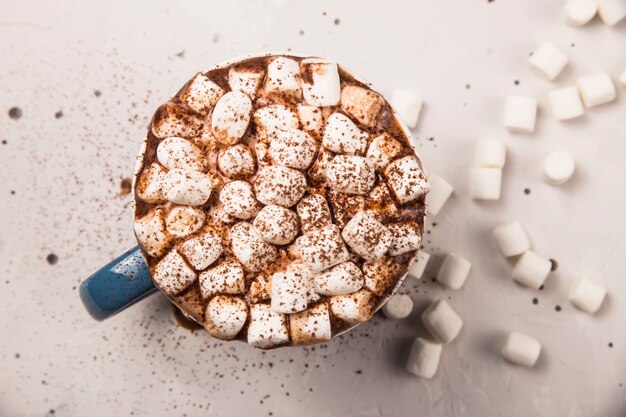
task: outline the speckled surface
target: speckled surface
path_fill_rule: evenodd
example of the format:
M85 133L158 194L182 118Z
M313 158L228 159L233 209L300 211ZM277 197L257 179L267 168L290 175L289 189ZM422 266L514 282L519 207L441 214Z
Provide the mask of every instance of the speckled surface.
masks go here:
M578 75L605 68L616 78L626 67L623 45L626 23L610 29L597 22L578 30L561 23L561 1L409 1L357 8L362 2L241 1L225 2L80 2L61 0L54 2L4 2L0 25L0 415L15 416L227 416L231 415L374 416L596 416L618 417L626 415L626 326L626 282L623 278L626 195L621 184L626 172L626 132L624 92L619 86L617 102L590 110L584 118L566 123L555 122L546 106L546 92L572 83ZM248 52L285 49L331 57L373 82L384 94L404 87L423 95L427 105L414 136L426 165L456 186L456 193L436 219L429 219L424 247L435 255L422 282L408 279L401 290L414 298L417 308L409 319L394 323L380 316L332 342L321 346L260 352L242 343L222 343L178 325L169 302L159 293L106 322L94 323L81 306L76 286L87 275L133 245L131 200L128 183L147 122L154 109L198 70ZM418 380L403 371L411 338L425 333L417 317L426 304L437 297L446 297L466 321L460 337L444 350L441 368L433 381ZM542 292L521 288L510 280L511 265L499 255L489 233L498 223L518 219L527 227L534 250L559 263ZM501 201L477 204L467 197L467 176L475 139L503 138L509 150ZM515 93L538 96L542 108L535 134L511 136L500 127L503 96ZM535 78L526 67L526 55L542 40L552 40L568 51L573 62L554 85ZM503 362L497 353L502 337L509 330L520 330L541 339L545 349L535 369L520 369ZM569 285L580 276L589 276L609 288L609 301L594 318L575 310L565 298ZM473 261L473 272L462 291L444 290L430 279L447 251L454 251ZM540 162L551 150L568 149L579 162L574 180L559 189L540 181Z

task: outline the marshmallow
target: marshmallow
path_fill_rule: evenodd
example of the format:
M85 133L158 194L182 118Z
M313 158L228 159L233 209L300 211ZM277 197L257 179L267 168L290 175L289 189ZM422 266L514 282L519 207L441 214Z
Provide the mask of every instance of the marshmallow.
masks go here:
M426 198L428 214L436 216L452 194L454 189L448 182L441 177L433 173L430 173L428 179L431 189Z
M616 96L616 91L612 80L609 74L605 72L598 72L581 77L577 80L577 86L585 106L589 108L592 107L610 102L614 100Z
M344 110L352 117L362 124L372 128L376 122L380 112L385 103L384 99L380 95L373 91L356 85L347 85L341 91L341 95L340 100L342 109Z
M210 177L206 174L196 171L185 171L177 169L171 169L166 175L164 181L163 189L165 197L171 202L175 204L194 206L202 205L207 202L211 194L212 188L212 182Z
M244 299L236 296L219 295L212 298L207 305L205 316L205 327L211 336L224 340L232 340L237 336L243 327L246 321L248 313L248 308Z
M357 154L361 155L364 154L368 143L368 134L360 129L346 116L340 113L333 113L327 120L324 130L322 145L333 152L352 155Z
M505 128L514 133L530 133L534 131L538 106L537 101L533 98L517 96L509 96L506 100L504 110L504 114L503 123Z
M400 117L410 129L414 129L417 125L421 109L423 104L423 100L413 93L405 90L397 90L393 92L390 101L391 104Z
M321 132L323 125L323 119L321 109L317 107L301 104L299 104L297 108L298 115L302 129L308 132L318 138L320 137Z
M326 175L329 186L336 191L348 194L366 194L374 187L375 175L374 169L370 162L364 157L345 155L336 155L330 162L326 170Z
M528 367L533 367L535 364L541 352L541 345L539 341L531 337L519 332L511 332L508 336L502 348L501 353L503 357L511 363Z
M497 245L503 256L508 257L520 255L530 249L530 244L529 239L522 225L518 222L512 222L514 223L500 225L492 232Z
M498 168L472 168L470 171L469 181L469 193L471 198L481 200L497 200L500 198L502 174L502 170Z
M476 167L503 168L506 160L506 149L504 144L501 140L488 139L484 140L481 140L476 143L474 164Z
M622 86L626 88L626 71L625 71L620 75L619 80L619 82Z
M303 233L308 233L332 224L331 213L325 197L319 194L313 194L308 196L303 197L297 205L297 213L299 217Z
M279 245L284 245L289 243L295 238L299 231L297 215L292 211L276 205L267 205L257 214L253 224L263 238L268 242Z
M292 59L284 57L276 57L268 64L267 71L267 75L265 83L265 92L270 95L277 94L299 97L301 96L300 76L300 68L298 62Z
M622 0L596 0L598 5L598 13L603 21L607 25L612 26L616 24L626 17L626 3Z
M329 296L336 295L342 295L352 293L361 289L364 284L363 274L356 264L352 262L344 262L330 268L325 271L315 275L314 279L315 291L320 294Z
M606 296L607 289L587 279L583 279L574 285L569 296L571 303L580 309L590 314L596 313L601 306Z
M513 279L525 286L534 289L539 289L544 282L551 270L552 266L550 261L529 250L521 256L515 265L512 274Z
M290 263L287 268L287 272L292 272L300 276L303 281L307 287L307 302L310 304L320 301L322 297L315 291L314 272L309 268L305 262L299 259L297 259ZM294 246L291 246L292 249L298 249Z
M277 272L273 274L271 281L271 310L278 313L284 313L289 314L301 311L307 309L307 302L309 286L306 275L298 273L294 271L286 271L284 272Z
M543 42L533 51L528 60L531 67L537 75L547 80L554 80L567 64L568 64L569 60L568 56L554 44L549 42Z
M469 261L454 253L449 253L446 257L442 265L439 270L437 277L438 282L449 288L457 290L463 286L471 270L471 264Z
M265 73L264 69L257 65L251 65L244 63L230 67L228 73L228 83L231 89L235 91L239 91L247 95L253 100L255 99L258 90L263 80Z
M146 215L140 218L135 220L134 225L135 234L138 242L144 251L151 257L159 257L164 254L168 247L170 242L169 236L166 232L164 211L160 209L154 209Z
M142 171L138 178L136 189L137 195L140 199L147 203L156 204L164 202L165 198L163 194L163 185L167 171L157 163L152 163Z
M204 211L195 207L183 206L175 206L169 212L165 220L167 232L176 237L185 237L198 231L204 224L206 219L206 215Z
M557 151L550 154L543 162L543 173L544 181L553 185L560 185L568 181L573 175L575 168L575 162L571 154L565 151Z
M422 314L422 322L429 333L438 341L445 344L449 343L455 339L461 330L463 323L459 316L445 300L440 300L431 304Z
M400 159L396 160L389 164L385 170L385 175L390 186L396 198L400 204L408 203L413 201L427 193L430 189L430 185L428 184L420 167L417 157L413 156L407 156Z
M198 73L191 81L180 97L181 101L195 111L202 114L207 114L215 105L219 99L224 93L223 89L212 81L202 73Z
M220 150L218 158L218 167L228 178L240 178L252 175L255 171L255 162L252 154L250 150L247 146L240 144L228 147L224 149Z
M419 224L415 221L407 221L403 222L390 224L387 227L393 238L391 246L389 248L389 254L392 256L398 256L419 249L421 244L421 232Z
M232 260L225 260L201 273L199 277L200 290L203 298L208 298L216 294L240 294L245 293L245 282L243 270L239 262Z
M207 161L202 152L198 147L191 142L185 139L177 137L169 137L160 142L157 148L157 158L162 165L168 169L176 169L196 171L205 171L207 167Z
M180 252L196 270L203 270L215 262L221 255L223 251L223 243L220 237L211 233L204 233L204 234L191 238L182 243L179 250Z
M571 86L549 92L549 97L553 114L557 120L561 121L568 120L582 116L584 113L584 108L577 87Z
M171 103L165 103L158 108L155 113L152 120L152 132L158 138L163 138L177 136L177 137L190 138L194 137L201 131L203 124L203 120L185 109L182 106Z
M267 134L275 133L282 130L297 129L299 126L298 118L294 111L283 105L275 104L260 108L254 112L253 117L254 123Z
M303 173L297 170L281 166L268 166L260 171L255 180L255 185L256 196L259 201L266 205L279 205L285 207L291 207L297 203L307 190L307 184L306 179Z
M423 250L419 250L415 259L411 265L409 269L408 274L416 279L421 279L428 263L431 255Z
M315 106L336 106L339 102L341 90L339 73L337 64L332 62L316 58L309 58L301 61L301 67L303 86L303 96L307 104Z
M220 202L223 206L224 211L230 215L242 219L248 219L256 215L259 209L259 205L256 199L251 185L248 182L239 180L230 182L224 185L220 192L219 197Z
M247 130L251 115L252 107L252 102L248 96L238 91L230 91L221 97L215 106L211 118L211 125L213 134L216 140L224 144L230 145L237 143L243 136Z
M296 244L302 258L309 268L314 272L319 272L338 264L349 260L349 252L341 236L339 229L336 225L331 225L305 234L296 240Z
M364 288L379 296L387 295L398 279L401 275L403 267L404 266L400 263L387 258L374 261L367 261L363 264L362 268L364 279Z
M330 340L332 335L329 309L327 303L320 303L301 312L289 315L291 339L292 343L296 345L302 345L322 342Z
M368 148L366 156L372 163L376 169L381 171L395 158L403 152L403 147L401 143L386 134L381 134L373 139Z
M374 306L372 293L364 289L359 290L359 291L343 295L338 295L330 297L330 308L333 315L337 318L349 324L354 324L366 321L370 319L373 313Z
M597 0L568 0L564 7L564 16L567 23L573 26L582 26L588 23L596 15L598 8Z
M342 231L342 237L354 252L367 260L373 260L381 258L386 254L393 241L393 235L384 225L377 221L373 214L366 212L358 212L346 225Z
M271 299L271 276L263 275L259 275L252 279L250 286L249 293L251 302L256 303L264 301L267 301Z
M296 129L291 129L286 131L280 131L276 133L276 137L271 140L269 147L269 153L273 160L278 165L282 165L290 168L301 169L303 170L309 167L313 161L317 148L316 141L306 132Z
M288 319L286 315L272 311L269 304L252 304L250 307L250 320L247 332L247 340L250 345L264 349L287 343L289 338L287 323Z
M392 319L396 320L403 319L407 317L411 314L413 306L413 302L411 298L407 295L400 295L396 294L389 298L383 306L382 310L386 317Z
M252 272L264 269L273 263L278 254L276 248L271 244L265 241L255 227L245 222L241 222L231 227L231 245L234 254L244 267Z
M423 338L416 338L412 345L407 363L407 369L410 373L422 378L429 379L433 378L437 371L442 351L442 345Z
M192 284L197 278L195 271L188 266L180 254L174 248L158 262L154 268L151 275L156 285L164 292L169 295L177 295Z

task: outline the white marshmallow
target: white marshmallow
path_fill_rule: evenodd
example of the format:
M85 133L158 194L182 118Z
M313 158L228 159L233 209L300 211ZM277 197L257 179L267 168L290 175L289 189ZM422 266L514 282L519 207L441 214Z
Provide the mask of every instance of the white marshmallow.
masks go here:
M347 155L336 155L330 162L326 170L326 175L329 186L334 190L348 194L366 194L374 187L375 175L374 169L370 162L364 157Z
M239 262L232 260L225 260L210 268L201 273L199 277L200 290L203 298L205 299L217 294L240 294L245 293L245 282L243 270Z
M176 206L171 209L166 218L166 230L172 235L178 237L185 237L199 230L204 224L206 219L206 215L204 211L195 207L183 206Z
M322 145L333 152L352 155L356 154L363 155L367 147L368 134L360 129L346 116L340 113L333 113L327 120L324 130Z
M504 110L504 114L503 123L505 128L514 133L529 133L534 132L538 105L537 101L533 98L517 96L509 96L506 100Z
M500 198L502 175L502 170L498 168L472 168L470 171L469 181L470 179L469 190L470 198L481 200L497 200Z
M215 105L219 99L224 93L223 89L212 81L202 73L198 73L192 80L186 90L181 94L180 99L192 109L198 113L205 114L209 112Z
M267 94L280 94L299 97L301 95L300 76L300 68L298 62L292 59L284 57L276 57L268 64L267 71L267 75L264 88Z
M576 86L571 86L549 92L549 98L553 114L556 119L560 121L568 120L582 116L584 113L584 107L578 90Z
M267 205L256 216L253 224L263 238L268 242L279 245L284 245L289 243L295 238L299 231L297 215L292 211L276 205Z
M403 147L398 141L386 134L381 134L373 139L368 148L366 156L373 164L376 169L382 171L391 161L402 153Z
M388 294L390 288L395 285L403 273L403 265L389 258L385 258L374 261L367 261L362 265L362 269L364 280L364 288L379 296L384 296Z
M593 19L596 14L598 9L598 5L596 0L568 0L564 7L564 16L567 23L573 26L583 26Z
M623 71L619 78L619 82L622 86L622 87L626 88L626 71Z
M303 75L303 96L307 104L315 106L336 106L339 102L341 90L340 85L340 79L337 64L332 62L316 58L309 58L301 61L301 71Z
M481 140L476 143L475 152L474 164L476 167L503 168L506 161L506 149L503 141L492 139L484 139L486 140Z
M253 100L256 98L257 92L263 80L265 73L264 69L259 66L251 65L246 65L244 62L243 64L230 67L228 74L228 82L231 90L239 91L247 95Z
M528 367L533 367L535 364L541 352L541 345L539 341L520 332L511 332L508 336L502 348L501 353L503 357L511 363Z
M177 169L171 169L166 175L164 181L163 189L165 197L171 202L175 204L194 206L198 206L207 202L211 194L212 188L212 182L210 177L206 174L196 171L185 171Z
M532 251L528 250L521 256L515 265L512 274L513 279L525 286L534 289L539 289L551 271L552 266L551 262Z
M279 205L285 207L291 207L297 203L307 190L307 184L306 179L303 173L297 170L281 166L269 166L262 169L257 176L254 184L257 198L260 202L266 205Z
M455 339L461 330L463 323L459 316L445 300L440 300L431 304L422 314L422 322L429 333L438 341L445 344L449 343Z
M177 137L169 137L160 142L157 148L157 158L162 165L168 169L176 169L196 171L204 171L207 167L207 161L202 152L198 147L188 140Z
M297 213L300 219L300 222L303 233L308 233L317 229L331 225L332 221L330 210L325 197L319 194L314 194L303 197L297 205Z
M530 249L530 241L522 225L518 222L512 222L514 223L500 225L492 232L497 245L503 256L508 257L520 255Z
M454 253L449 253L444 260L443 264L440 268L437 277L437 281L446 287L457 290L463 286L471 270L471 263L466 259Z
M289 339L287 324L288 317L284 314L273 312L270 308L270 304L252 304L250 307L250 320L247 332L247 341L252 346L264 349L287 343Z
M319 272L338 264L349 260L349 252L341 236L339 229L336 225L331 225L303 235L296 240L296 244L302 258L309 268L314 272Z
M416 279L421 279L424 273L426 267L429 261L431 255L423 250L419 250L415 259L411 265L409 269L408 274Z
M204 123L202 119L178 105L169 102L160 106L157 110L152 120L152 132L158 138L175 137L192 138L196 136L202 128Z
M271 140L269 147L269 153L273 160L276 164L303 170L309 167L313 161L317 150L317 142L307 133L297 129L290 129L286 131L280 131L276 133L276 137Z
M575 162L571 154L565 151L557 151L550 154L543 162L543 173L544 181L553 185L560 185L568 181L574 173L575 169Z
M577 82L577 86L585 106L589 108L610 102L614 100L616 96L616 91L612 80L609 74L605 72L598 72L578 78Z
M297 129L299 126L298 118L294 111L283 105L275 104L260 108L254 112L253 117L254 123L267 134L271 134L282 130Z
M284 313L289 314L301 311L307 309L307 302L309 285L306 281L307 276L291 271L277 272L273 274L271 281L271 310L278 313Z
M234 254L244 267L249 270L255 272L266 268L275 260L278 254L276 248L271 244L265 241L257 230L250 224L245 222L241 222L231 227L231 245Z
M407 366L408 372L422 378L429 379L433 378L437 371L442 351L442 345L423 338L416 338L413 343L410 351Z
M596 283L587 279L582 279L575 284L572 289L569 296L571 303L580 309L590 314L596 313L601 306L606 296L607 290L603 287Z
M319 139L321 132L323 125L323 118L321 109L317 107L301 104L299 104L297 108L298 115L302 129L314 135Z
M421 231L418 223L414 221L407 221L390 224L387 227L393 237L393 240L388 252L392 256L396 256L404 254L408 252L414 251L419 249L421 244Z
M146 215L140 218L135 220L134 225L135 234L138 242L144 251L151 257L158 257L164 254L168 247L170 242L170 236L166 233L165 216L163 210L159 209L154 209Z
M343 295L338 295L330 297L330 307L331 311L335 317L349 324L354 324L366 321L370 319L373 313L373 301L372 293L365 289L358 290L359 291Z
M142 171L139 177L136 188L137 196L144 201L151 204L157 204L165 201L165 197L163 194L163 187L165 178L167 171L157 163L152 163Z
M559 48L554 44L550 42L543 42L533 51L528 60L531 67L539 76L547 80L554 80L567 64L568 64L569 60L568 56Z
M243 136L247 130L251 115L252 107L252 103L249 97L243 93L238 91L230 91L222 96L216 104L211 117L211 126L214 137L220 142L227 145L231 145L237 143Z
M250 150L247 146L240 144L228 147L224 149L220 150L218 158L218 165L221 171L229 178L239 178L252 175L255 171L255 162L252 154Z
M182 243L180 247L180 252L196 270L203 270L215 262L221 255L223 251L223 243L220 237L211 233L204 233L204 234L191 238Z
M384 99L378 94L372 90L354 85L349 85L342 88L340 100L341 107L351 116L359 122L364 125L371 127L376 123L379 114L385 103Z
M320 301L322 297L315 291L314 273L307 265L303 260L297 259L289 264L287 268L287 272L292 272L296 274L301 276L303 280L307 287L307 300L308 304L316 303L316 302ZM297 249L294 245L287 250L291 249L295 250Z
M298 345L317 343L330 340L332 335L329 309L327 303L320 303L301 312L289 315L291 339L293 344Z
M389 164L385 170L385 175L390 186L396 198L400 204L412 202L425 194L430 190L430 186L426 180L418 161L415 156L407 156L400 159L396 160Z
M356 264L352 262L343 262L320 273L314 276L315 291L320 294L329 296L336 295L342 295L352 293L361 289L364 284L363 274Z
M413 302L411 298L407 295L400 295L396 294L389 298L383 306L382 309L383 312L387 318L396 320L403 319L407 317L411 314L413 307Z
M224 185L219 194L219 199L224 211L230 215L242 219L248 219L256 215L259 210L259 205L256 199L251 185L247 181L232 181Z
M159 289L169 295L177 295L192 284L197 278L195 271L189 267L179 253L174 248L157 263L151 276Z
M243 327L247 319L248 313L248 308L244 299L236 296L219 295L212 298L207 305L205 317L205 327L212 336L224 340L232 340L237 336Z
M422 99L413 93L405 90L397 90L393 92L390 100L391 104L401 118L411 130L417 126L417 124L423 103Z
M393 235L385 226L378 221L372 213L366 212L358 212L346 225L342 231L342 237L354 252L367 260L373 260L381 258L387 253L393 241Z
M454 189L448 182L441 177L433 173L430 173L428 179L431 189L426 198L428 214L436 216L452 194Z
M598 5L598 13L605 24L611 26L615 25L626 17L626 3L622 0L596 0Z

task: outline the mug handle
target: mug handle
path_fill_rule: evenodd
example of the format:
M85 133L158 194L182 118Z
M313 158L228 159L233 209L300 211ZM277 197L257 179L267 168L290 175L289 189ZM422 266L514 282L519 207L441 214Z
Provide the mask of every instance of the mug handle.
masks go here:
M79 290L80 297L89 314L96 320L101 321L112 316L144 298L152 294L158 290L151 280L149 271L138 245L101 268L81 283Z

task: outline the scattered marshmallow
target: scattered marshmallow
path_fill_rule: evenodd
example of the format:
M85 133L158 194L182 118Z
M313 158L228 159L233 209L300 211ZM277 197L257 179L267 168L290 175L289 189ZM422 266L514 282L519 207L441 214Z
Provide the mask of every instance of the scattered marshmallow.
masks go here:
M267 134L271 134L282 130L297 129L299 126L298 118L294 111L284 105L274 104L260 108L253 113L253 120L256 125Z
M252 304L250 307L250 320L247 332L247 340L250 345L264 349L287 343L289 340L289 336L287 324L288 319L286 315L272 311L269 304Z
M349 252L341 236L339 228L335 225L331 225L326 227L307 233L297 239L296 244L302 258L309 268L314 272L319 272L338 264L349 260Z
M242 297L223 295L219 295L212 298L207 305L205 316L205 327L211 336L224 340L232 340L237 336L243 327L247 319L248 313L248 309L246 301Z
M413 93L405 90L397 90L393 92L390 101L393 107L400 117L410 129L414 129L417 125L423 103L422 99Z
M392 319L396 320L403 319L407 317L411 314L413 307L413 302L411 298L407 295L399 295L397 294L390 297L383 306L382 310L386 317Z
M525 286L534 289L539 289L544 283L551 270L552 266L551 262L532 251L528 250L521 256L515 265L512 274L513 279Z
M568 181L572 176L575 170L575 161L571 154L565 151L557 151L550 154L543 162L543 173L544 181L553 185L561 185Z
M271 281L271 310L278 313L284 313L289 314L301 311L307 309L307 303L309 284L305 281L306 277L302 274L299 274L292 271L274 272Z
M385 170L385 175L394 194L399 203L403 204L411 202L424 195L430 190L430 186L426 180L416 156L407 156L394 161L387 166Z
M360 155L364 154L368 143L368 134L358 128L354 122L349 118L341 113L335 112L328 119L325 126L322 142L323 146L332 151L337 153L353 155L358 154Z
M503 125L510 131L516 133L530 133L534 131L538 106L537 101L533 98L518 96L508 96L505 103Z
M211 126L214 137L223 144L230 145L237 143L243 136L247 130L251 115L252 107L252 103L249 97L243 93L238 91L230 91L222 96L216 104L211 117Z
M585 106L589 108L593 107L613 101L616 96L616 91L612 80L609 74L605 72L597 72L595 73L581 77L577 81L577 86Z
M320 303L301 312L295 313L289 316L291 339L292 343L296 345L312 344L330 340L332 335L331 328L331 323L328 304L324 303Z
M267 74L264 88L267 94L278 94L290 96L300 97L302 92L300 84L300 67L297 61L284 57L276 57L267 65Z
M152 277L157 286L165 293L169 295L177 295L192 284L197 278L195 271L189 267L180 254L175 249L172 250L159 261L152 272Z
M445 300L440 300L431 304L422 314L422 321L425 327L428 331L436 340L445 344L449 343L455 339L461 330L463 323L459 316Z
M511 363L527 367L533 367L536 363L541 351L541 343L537 340L520 332L511 332L508 336L501 350L502 356Z
M596 0L568 0L564 7L564 16L567 23L573 26L583 26L593 19L596 14L598 9L598 5Z
M578 90L576 86L571 86L549 92L549 98L551 105L552 111L556 119L560 121L568 120L582 116L584 113L584 107Z
M597 312L601 306L606 296L607 289L588 279L582 279L575 284L572 289L569 297L572 304L578 308L590 314L593 314Z
M403 146L396 140L386 134L381 134L373 139L368 148L366 156L373 164L376 169L381 171L395 158L403 152Z
M207 161L200 149L190 141L183 138L175 137L169 137L160 142L157 148L157 157L159 162L168 169L176 169L198 171L204 171L207 167Z
M364 157L348 155L337 155L331 160L326 169L326 176L329 186L334 190L348 194L366 194L374 187L375 175L374 169L370 162Z
M201 273L199 277L200 290L203 298L205 299L217 294L240 294L245 293L245 284L244 273L240 263L234 260L225 260Z
M423 250L419 250L414 260L409 269L408 274L418 280L422 278L423 274L428 263L430 259L431 255Z
M315 230L331 225L332 221L330 210L325 197L319 194L314 194L303 197L297 205L297 213L299 217L303 233L308 233Z
M182 243L180 247L180 252L196 270L202 270L213 264L221 255L223 251L223 243L221 237L218 236L211 233L204 233L204 234L191 238Z
M439 270L437 277L438 282L449 288L457 290L463 286L471 270L471 263L466 259L454 253L449 253L446 257L442 265Z
M428 214L435 216L438 214L449 198L452 194L454 189L445 179L431 172L428 177L428 182L431 187L431 189L426 198Z
M598 5L598 13L605 24L611 26L615 25L626 17L626 3L621 0L596 0Z
M299 231L298 222L298 216L292 211L276 205L267 205L257 215L254 220L254 226L259 232L263 239L271 243L279 245L284 245L289 243L295 238Z
M321 131L323 127L323 121L322 112L320 108L303 104L298 104L297 111L298 115L302 129L313 135L318 139L321 135Z
M157 204L165 201L165 197L163 193L163 186L167 172L163 167L156 163L152 163L142 171L138 178L136 190L138 198L150 204Z
M255 197L251 184L245 181L238 180L236 181L232 181L224 185L219 194L219 200L222 205L224 211L230 215L242 219L248 219L256 215L259 210L259 205Z
M502 170L498 168L489 168L475 167L470 170L470 176L469 193L471 198L481 200L497 200L500 198L502 175Z
M240 222L231 227L231 244L233 253L245 268L253 272L262 270L272 264L278 255L276 248L271 244L265 241L255 227L248 223L244 222Z
M389 291L402 275L404 265L390 258L385 258L374 261L366 261L362 266L364 281L364 288L378 296L386 296Z
M160 106L155 113L152 122L152 132L158 138L174 137L193 138L201 131L204 123L202 119L196 115L188 111L181 106L169 102Z
M531 67L537 74L543 78L551 81L554 80L568 63L570 58L559 48L554 44L550 42L543 42L533 51L528 60Z
M442 351L442 345L423 338L416 338L412 345L407 363L407 369L410 373L422 378L429 379L433 378L437 371Z
M475 152L474 164L476 167L497 168L503 169L506 161L506 149L504 144L502 141L493 139L484 139L486 140L481 140L476 143Z
M303 75L303 96L307 104L315 106L336 106L339 102L341 90L339 73L337 64L326 60L315 58L309 58L301 61L301 71Z
M364 283L363 274L356 264L352 262L343 262L315 275L314 279L315 291L320 294L329 296L349 294L359 290L363 287Z
M185 206L176 206L171 209L166 218L166 228L169 234L178 237L185 237L194 233L200 229L204 224L206 219L206 215L204 211L195 207Z
M387 253L393 241L394 237L390 231L382 224L378 221L372 213L368 212L358 212L346 225L342 231L342 237L354 252L367 260L373 260L381 258Z
M237 65L230 67L228 74L228 83L232 91L239 91L249 96L253 100L256 98L257 92L262 82L265 75L265 71L261 66L255 65L248 65L244 64Z
M372 316L374 307L372 293L365 289L360 290L349 294L332 296L330 299L330 307L334 316L343 321L350 324L355 324L369 320Z
M522 225L518 222L513 222L513 223L501 225L494 229L493 235L497 245L503 256L507 257L516 256L522 254L530 249L530 241Z
M371 128L376 122L379 114L385 103L384 99L380 95L373 91L365 88L353 85L349 85L342 88L340 98L341 106L347 113L359 122Z
M387 227L393 238L392 242L389 248L389 255L396 256L404 254L413 251L418 250L421 244L421 232L419 224L415 221L405 221L403 222L389 224Z
M228 147L227 148L220 150L218 157L218 167L228 178L240 178L252 175L255 171L255 162L252 154L250 150L247 146L240 144Z
M138 242L146 253L152 257L158 257L164 254L169 246L170 238L166 232L165 217L164 213L162 209L154 209L146 215L134 221L134 229Z
M180 97L181 100L188 106L195 111L204 115L208 113L215 105L219 99L224 93L223 89L212 81L202 73L198 73L192 80Z
M307 183L304 174L300 171L282 166L269 166L262 169L257 176L255 183L256 198L265 205L279 205L285 207L291 207L297 203L304 194L307 189Z
M269 147L269 153L275 163L281 165L291 168L306 170L312 163L317 150L317 143L309 134L301 130L295 129L290 130L277 132L275 137L271 140Z

